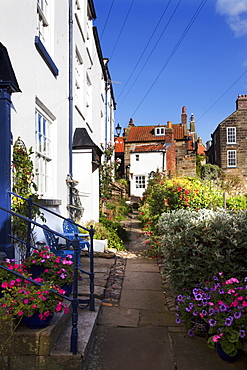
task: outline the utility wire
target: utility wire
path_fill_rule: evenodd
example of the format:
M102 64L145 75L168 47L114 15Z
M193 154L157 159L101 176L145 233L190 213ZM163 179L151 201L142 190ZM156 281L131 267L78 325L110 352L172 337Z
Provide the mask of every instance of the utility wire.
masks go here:
M208 111L212 109L218 102L218 101L222 99L224 95L226 95L229 90L244 76L247 72L247 70L245 70L241 75L241 76L237 78L233 84L232 82L232 84L218 99L205 111L197 120L197 122L205 115L209 112Z
M162 14L153 31L152 34L149 39L147 43L135 66L126 82L124 87L118 97L118 99L120 98L127 86L130 80L139 64L142 58L150 43L159 25L167 10L172 0L169 0L168 3L165 8Z
M128 11L123 24L119 34L117 40L115 44L112 52L110 58L111 59L114 53L120 38L123 31L124 27L126 23L132 7L134 2L134 0L132 0L132 2L131 3Z
M115 0L112 0L112 1L107 17L103 28L100 38L100 42L102 38L107 24L110 16L113 5Z
M179 40L171 53L162 67L160 71L148 90L147 92L137 107L134 112L131 116L133 117L134 115L140 107L147 96L153 87L168 64L174 55L180 45L190 29L201 11L207 0L202 0L199 6L188 24Z
M182 0L179 0L179 1L176 6L167 23L160 36L154 46L140 71L134 81L125 95L119 106L120 107L124 101L139 77L146 65L157 46L159 42L167 28L176 12Z

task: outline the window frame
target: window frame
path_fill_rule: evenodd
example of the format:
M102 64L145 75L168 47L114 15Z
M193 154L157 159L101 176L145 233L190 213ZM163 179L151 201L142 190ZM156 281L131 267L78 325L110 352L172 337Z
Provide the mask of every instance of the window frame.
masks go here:
M228 127L226 128L227 132L227 144L236 144L236 127ZM230 139L233 141L228 140Z
M53 196L53 188L52 184L53 180L53 172L52 168L53 164L53 144L52 146L53 138L53 122L56 118L36 97L35 116L35 172L35 181L37 185L38 189L38 194L41 196Z
M228 168L232 168L237 167L237 151L235 150L227 150L227 166ZM234 154L233 158L232 156L231 158L231 154ZM230 162L234 161L234 164Z
M141 189L139 188L145 189L146 187L146 179L145 175L135 175L135 188L137 189Z

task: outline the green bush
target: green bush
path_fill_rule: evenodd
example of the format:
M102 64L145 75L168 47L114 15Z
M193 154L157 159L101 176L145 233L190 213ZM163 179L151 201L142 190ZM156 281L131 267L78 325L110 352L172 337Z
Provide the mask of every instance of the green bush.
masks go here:
M207 185L198 179L192 178L177 178L170 180L166 180L166 177L160 173L156 173L153 178L149 181L148 186L143 196L143 201L140 210L140 217L143 225L146 225L149 221L152 228L155 226L163 212L170 212L176 210L185 209L197 210L203 208L210 209L224 206L223 205L223 191L212 189L211 184Z
M174 292L179 293L185 288L190 289L196 286L197 284L205 281L219 272L223 272L225 277L234 277L244 276L247 272L247 262L245 257L247 249L247 211L238 211L238 212L222 210L213 211L211 210L202 209L198 211L182 210L174 211L170 213L164 213L160 219L158 226L161 240L161 250L164 260L164 270L170 282Z
M125 235L126 229L124 232L124 229L119 223L108 220L103 216L101 216L100 221L100 222L91 221L89 222L85 225L84 226L88 228L92 225L95 231L94 238L94 239L105 240L103 239L108 239L108 246L109 248L113 248L119 250L125 250L124 242L127 237L126 233Z

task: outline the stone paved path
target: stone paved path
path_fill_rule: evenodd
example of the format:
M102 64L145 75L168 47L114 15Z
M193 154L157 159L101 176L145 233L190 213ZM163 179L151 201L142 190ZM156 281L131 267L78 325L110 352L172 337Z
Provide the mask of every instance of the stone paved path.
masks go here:
M145 239L141 234L138 221L133 218L127 222L131 233L131 239L128 246L129 252L121 256L127 262L121 270L124 274L124 278L120 280L122 286L120 294L116 300L109 295L104 298L105 304L102 308L95 336L94 349L89 358L89 362L83 370L247 370L247 360L244 356L234 364L226 363L219 358L215 351L208 348L205 339L197 337L189 338L185 335L183 328L175 324L174 313L167 305L158 265L155 261L146 257L140 252L146 249Z

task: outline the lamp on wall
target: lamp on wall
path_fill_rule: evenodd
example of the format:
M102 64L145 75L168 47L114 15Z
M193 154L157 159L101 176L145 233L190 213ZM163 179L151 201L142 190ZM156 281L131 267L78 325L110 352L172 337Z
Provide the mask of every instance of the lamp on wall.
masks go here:
M120 125L119 126L119 122L116 128L116 132L118 137L120 136L121 130L122 129Z

